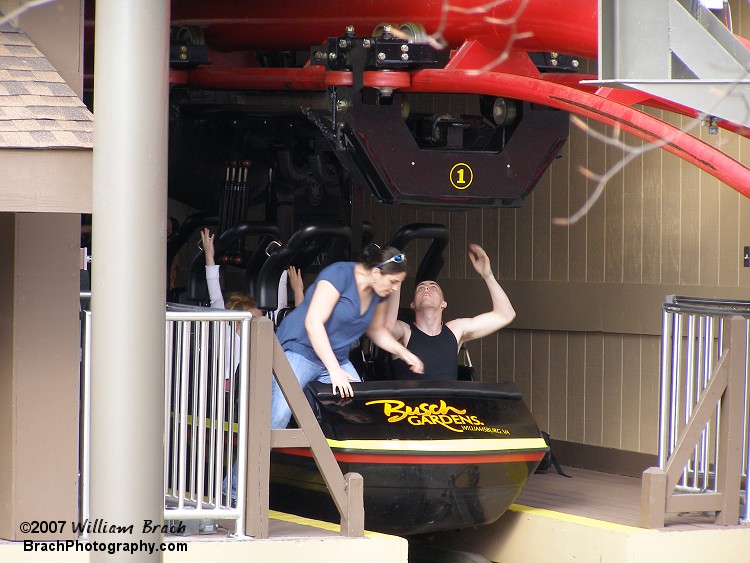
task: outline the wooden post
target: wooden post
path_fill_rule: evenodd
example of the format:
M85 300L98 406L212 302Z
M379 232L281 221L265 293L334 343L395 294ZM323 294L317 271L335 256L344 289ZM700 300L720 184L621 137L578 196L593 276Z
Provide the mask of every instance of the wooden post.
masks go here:
M261 318L251 321L250 340L250 373L248 389L248 434L245 521L245 534L257 538L267 538L269 531L268 511L269 507L270 452L271 446L309 447L341 516L341 534L348 537L362 537L364 533L363 477L355 472L344 476L281 348L273 333L272 323L268 319ZM270 430L272 378L274 374L301 429Z
M341 516L341 534L347 537L363 537L364 525L363 494L363 477L357 473L348 473L344 476L346 483L347 503L345 512Z
M736 315L729 322L729 360L727 386L721 400L721 415L719 431L719 456L716 479L717 491L723 495L722 509L717 514L716 525L737 525L739 516L741 457L744 417L744 408L743 401L745 381L745 363L747 336L746 331L747 321Z
M361 519L352 513L347 517L349 510L355 510L348 499L347 488L347 483L319 425L278 341L274 339L273 344L273 352L274 371L276 378L298 424L305 436L316 463L338 510L342 517L342 534L360 537L364 535L364 515L361 516L362 525L356 529L356 524ZM292 433L298 438L298 431L280 430L274 430L273 444L282 441L284 433ZM359 509L363 513L363 506L360 500Z
M250 376L247 390L248 402L248 433L245 520L245 534L257 538L267 538L269 533L269 520L268 516L269 504L270 458L270 418L273 355L267 352L273 349L275 342L272 322L264 318L252 319L250 334Z
M665 520L666 499L667 485L667 477L665 472L659 468L651 467L644 472L642 478L642 490L640 516L640 525L644 528L660 528L664 526Z

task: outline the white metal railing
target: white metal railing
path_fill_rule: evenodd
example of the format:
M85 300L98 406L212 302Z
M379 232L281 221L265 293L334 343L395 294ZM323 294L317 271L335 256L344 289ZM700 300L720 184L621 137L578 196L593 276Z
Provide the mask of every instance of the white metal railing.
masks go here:
M250 313L169 304L166 313L165 395L164 425L165 429L164 477L165 521L206 520L235 520L235 535L244 535L246 455L247 451L247 399L249 355ZM82 310L81 459L81 519L89 518L90 378L90 354L91 312ZM231 499L232 481L236 482L236 501Z
M678 440L704 395L726 345L725 341L730 317L743 316L747 335L750 316L750 302L716 300L669 296L663 310L658 458L660 468L664 469L668 460L678 445ZM721 456L719 457L721 408L717 405L709 421L702 430L697 444L677 483L677 490L696 493L717 492L717 477ZM750 450L748 430L750 419L748 399L748 341L745 335L741 352L744 364L742 449L741 458L740 523L750 523L750 481L747 476L750 463Z

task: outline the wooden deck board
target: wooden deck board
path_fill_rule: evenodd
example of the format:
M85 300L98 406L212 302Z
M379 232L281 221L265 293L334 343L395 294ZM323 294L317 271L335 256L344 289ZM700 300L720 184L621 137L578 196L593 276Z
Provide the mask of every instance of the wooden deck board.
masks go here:
M535 474L531 477L515 502L520 505L544 509L607 522L638 527L640 518L641 480L637 478L615 475L571 467L563 467L564 472L572 477L570 478L559 475L552 469L544 473ZM666 530L677 530L715 528L713 514L692 513L687 515L668 515Z

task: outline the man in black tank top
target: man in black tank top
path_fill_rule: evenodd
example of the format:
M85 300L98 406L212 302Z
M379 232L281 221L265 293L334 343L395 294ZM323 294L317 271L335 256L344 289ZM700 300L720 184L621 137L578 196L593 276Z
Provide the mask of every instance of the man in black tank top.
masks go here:
M409 323L410 333L407 348L422 360L425 368L424 376L416 377L405 363L397 359L392 360L393 378L398 380L411 379L450 380L455 380L457 376L457 353L458 347L456 338L452 331L442 323L441 330L437 335L433 336L424 333L413 323Z
M398 300L393 300L394 306L389 311L389 319L394 337L422 360L425 366L424 375L413 374L404 363L394 358L392 364L395 379L457 380L457 356L460 346L466 342L486 336L508 325L515 317L515 312L507 296L493 275L489 258L479 245L470 244L469 257L475 269L482 277L487 285L492 302L492 310L473 317L459 318L443 323L442 314L447 305L440 287L436 282L429 280L419 283L415 289L414 296L411 306L415 314L415 320L412 324L397 320Z

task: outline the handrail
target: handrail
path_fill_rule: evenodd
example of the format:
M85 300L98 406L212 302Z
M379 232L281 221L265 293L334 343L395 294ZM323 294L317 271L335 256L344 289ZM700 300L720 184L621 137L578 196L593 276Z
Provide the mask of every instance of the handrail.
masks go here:
M745 480L745 509L744 520L748 520L747 507L748 484L747 371L749 302L684 297L668 296L664 308L662 344L659 460L660 466L647 469L643 475L641 514L641 525L648 528L663 527L666 514L680 512L716 512L716 523L720 525L736 525L740 516L740 492L743 476ZM692 487L688 482L692 476Z
M252 315L246 312L204 308L169 303L165 315L166 344L164 370L165 397L164 412L165 445L164 458L164 521L195 521L206 519L235 520L235 533L240 535L244 529L244 480L246 453L246 441L243 432L238 433L236 457L231 442L225 439L224 425L246 427L247 411L246 401L239 400L236 409L233 405L235 393L246 394L249 376L247 350L241 343L247 340ZM80 511L81 522L89 518L90 471L89 466L90 438L91 312L84 309L81 313L82 352L81 356ZM236 328L240 331L239 380L225 383L226 371L234 369L226 363L232 360L235 344L230 336ZM233 506L221 480L230 472L236 458L239 478L237 485L238 502ZM224 409L225 386L230 405ZM82 301L88 296L81 291Z
M678 308L682 308L686 306L696 306L701 305L713 310L726 306L735 307L746 309L750 314L750 302L741 300L718 299L673 295L667 296L666 306L673 306Z
M745 318L750 318L750 304L737 303L725 301L714 304L703 303L687 304L670 304L668 303L663 306L663 310L673 313L686 314L696 314L714 316L723 316L736 315Z
M167 343L176 342L179 349L168 349L165 359L165 389L174 391L165 393L165 426L167 447L165 451L165 520L231 519L235 521L235 534L268 538L268 520L271 447L309 447L341 514L341 535L361 538L364 534L363 477L355 473L343 475L275 335L272 321L243 312L168 303L166 314ZM82 310L82 377L81 472L80 507L82 520L89 515L88 497L90 480L88 459L90 435L89 412L90 334L91 312ZM271 385L274 374L299 424L300 430L270 430ZM225 374L234 372L231 352L234 346L231 336L237 326L240 331L239 343L238 382L227 381L228 391L225 398ZM237 503L230 502L228 480L236 461ZM238 428L236 458L232 446L232 427ZM235 410L235 392L239 394Z

